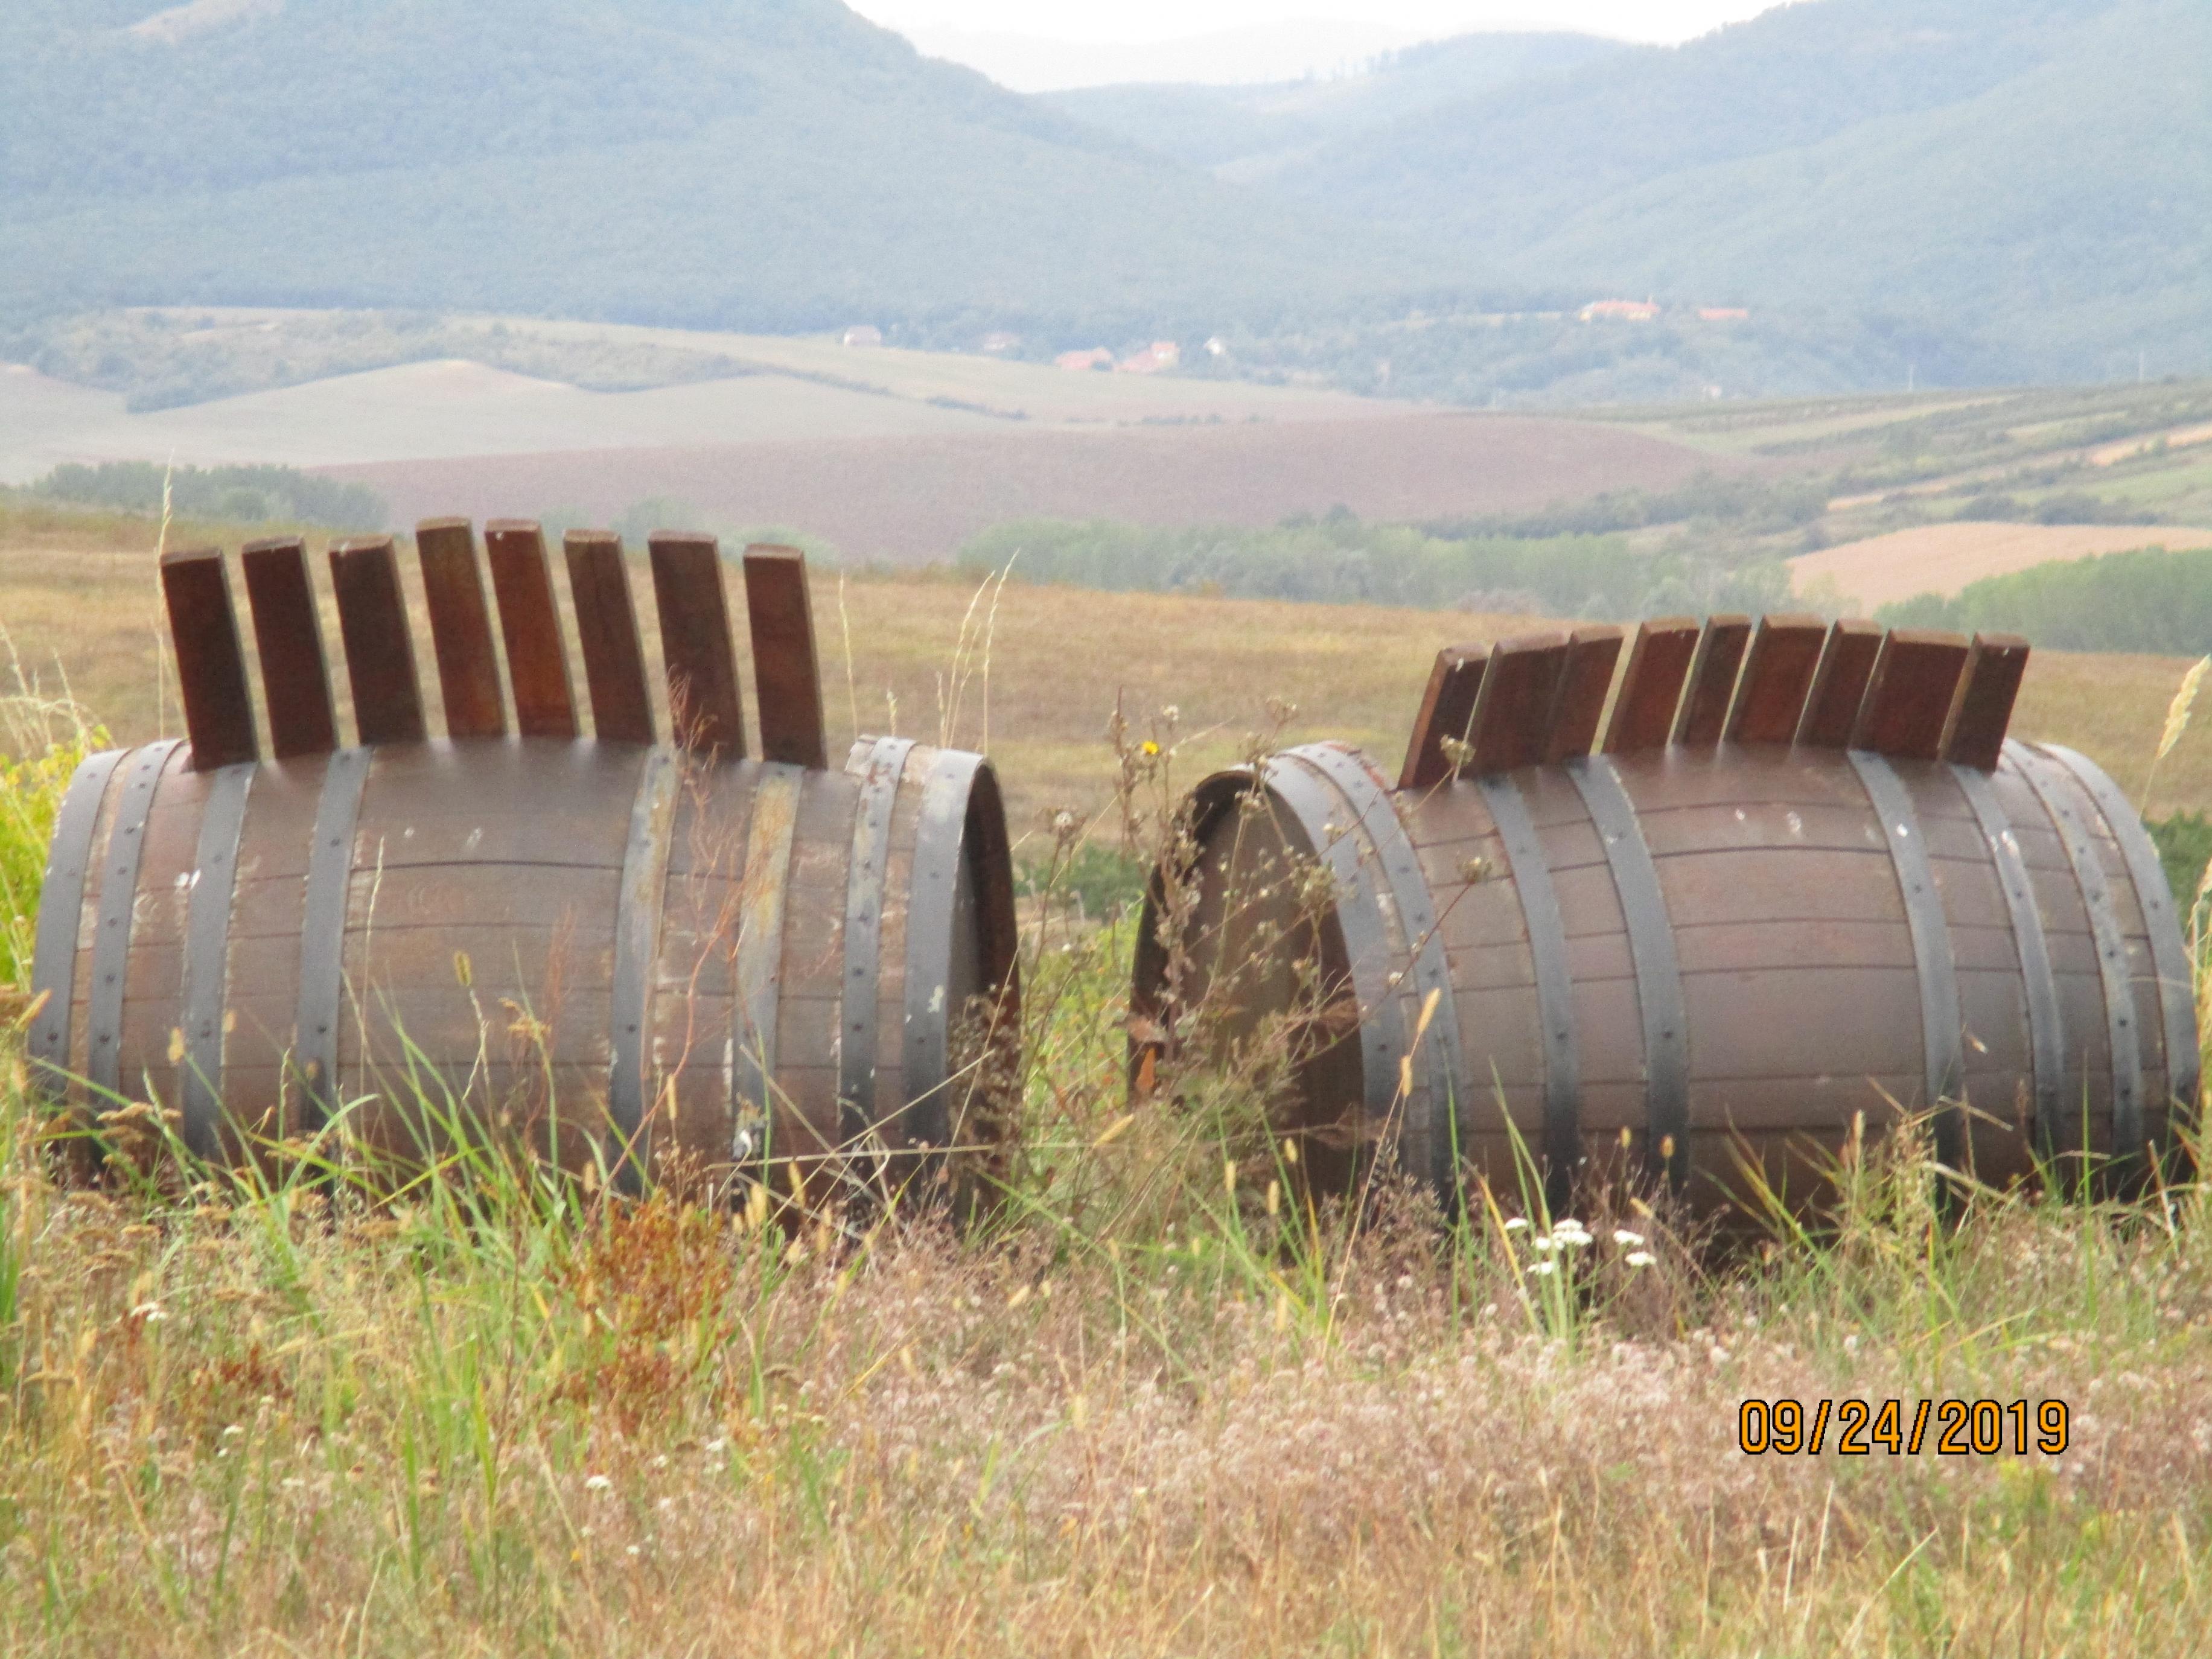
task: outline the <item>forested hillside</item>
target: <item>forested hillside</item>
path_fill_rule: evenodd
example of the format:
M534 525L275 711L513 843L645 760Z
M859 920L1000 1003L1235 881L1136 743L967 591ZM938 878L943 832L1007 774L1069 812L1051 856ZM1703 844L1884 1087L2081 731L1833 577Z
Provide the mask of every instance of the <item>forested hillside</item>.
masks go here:
M1892 339L1928 380L2106 377L2135 371L2140 351L2157 373L2197 372L2212 360L2212 9L2199 0L1811 0L1674 48L1623 51L1562 76L1525 79L1416 112L1275 172L1269 186L1286 196L1384 222L1422 225L1442 247L1567 302L1611 292L1685 307L1748 306L1851 358L1855 337Z
M1240 182L1261 181L1312 160L1324 148L1505 86L1557 75L1636 50L1600 37L1567 33L1478 33L1416 46L1387 56L1362 74L1263 85L1137 84L1090 88L1044 94L1039 101L1147 147Z
M832 0L216 0L155 12L155 0L12 0L0 9L0 353L36 356L65 314L142 303L404 307L793 331L875 322L895 341L970 349L988 332L1019 335L1024 354L1176 338L1190 370L1480 404L1615 402L2203 374L2212 368L2212 12L2205 0L1802 0L1677 47L1626 46L1561 33L1476 34L1402 52L1349 78L1264 88L1120 87L1028 100L933 59ZM1654 322L1577 321L1582 306L1607 295L1656 301Z
M149 22L148 0L12 0L0 10L0 184L10 222L0 245L0 313L167 301L422 306L791 331L866 321L949 328L1073 327L1109 337L1279 321L1287 309L1401 303L1422 275L1418 253L1334 232L1311 214L1226 187L939 62L828 0L204 0Z

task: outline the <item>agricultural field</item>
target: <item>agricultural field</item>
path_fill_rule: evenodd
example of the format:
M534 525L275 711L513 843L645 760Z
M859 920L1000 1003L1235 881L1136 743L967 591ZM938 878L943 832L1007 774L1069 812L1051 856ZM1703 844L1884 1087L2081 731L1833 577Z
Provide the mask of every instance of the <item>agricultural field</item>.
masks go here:
M2212 529L2162 526L2047 525L1955 521L1901 530L1800 556L1789 561L1794 586L1802 592L1825 592L1864 612L1928 592L1950 597L1974 580L2021 571L2045 562L2077 559L2148 546L2174 550L2212 546Z
M1704 470L1741 464L1612 424L1552 417L1499 416L1199 375L1079 373L984 355L843 347L836 341L470 318L423 325L358 314L210 311L114 314L48 348L40 365L0 368L0 483L26 483L62 463L149 459L194 465L276 464L325 470L379 489L401 524L435 514L555 514L611 520L641 501L672 501L715 526L791 526L861 563L947 561L971 537L1005 520L1059 517L1261 525L1344 506L1370 519L1409 519L1531 508L1614 488L1668 489ZM121 379L103 365L135 364Z
M1552 617L1089 590L1020 581L1018 561L1005 581L969 572L815 574L815 611L824 655L825 702L834 749L860 732L950 739L988 750L1000 765L1017 836L1064 806L1107 829L1114 775L1106 732L1115 711L1171 750L1172 775L1188 782L1242 757L1260 732L1294 743L1332 737L1360 744L1395 769L1436 650L1558 624ZM0 519L0 623L16 670L45 696L66 691L128 742L179 729L173 679L155 667L166 641L151 546L117 544L158 535L158 527L127 515L26 514ZM2142 774L2187 659L2040 652L2032 658L2014 730L2078 746L2131 787ZM2212 808L2212 737L2183 742L2158 769L2153 814ZM270 526L175 526L173 544L236 546ZM419 577L404 558L402 576L421 629ZM640 614L649 651L658 650L658 622L647 605ZM325 625L335 653L334 611L325 595ZM572 679L582 684L581 661L571 640ZM555 580L566 604L566 573L555 560ZM632 579L645 592L641 558Z
M1516 1193L1447 1224L1425 1199L1386 1186L1357 1218L1299 1189L1258 1121L1260 1079L1198 1073L1132 1111L1121 1018L1131 928L1079 925L1044 907L1025 936L1024 1144L994 1216L960 1231L921 1211L813 1212L790 1228L652 1201L619 1204L489 1158L390 1200L350 1183L205 1175L180 1189L158 1144L121 1126L127 1178L90 1191L58 1180L49 1125L23 1092L20 986L0 991L0 1646L9 1652L647 1653L740 1644L805 1652L1128 1653L2184 1652L2212 1612L2212 1264L2205 1194L2191 1184L2139 1206L1984 1193L1939 1218L1923 1142L1907 1133L1867 1152L1822 1232L1714 1242L1620 1194L1600 1194L1550 1278L1536 1279ZM1436 641L1522 627L1523 620L877 577L817 586L834 722L878 723L988 743L1017 787L1017 819L1061 801L1109 812L1114 763L1101 731L1117 699L1186 780L1298 702L1282 736L1351 735L1390 757ZM156 675L150 549L112 547L139 526L15 520L0 570L0 616L43 697L9 701L17 748L77 734L51 700L61 678L125 738L175 721ZM2056 1455L1744 1455L1736 1447L1742 1400L1859 1396L2063 1399L2071 1437ZM2082 744L2132 786L2156 740L2179 663L2039 657L2020 727ZM0 854L33 868L67 752L0 781ZM2160 775L2162 798L2212 799L2205 739L2187 735ZM1139 840L1157 837L1162 778L1135 794Z
M1814 1237L1781 1227L1723 1243L1622 1194L1599 1194L1544 1278L1513 1192L1447 1222L1428 1200L1387 1185L1357 1214L1301 1191L1261 1120L1261 1075L1194 1072L1132 1109L1123 1017L1132 930L1033 906L1026 936L1023 1143L995 1214L962 1231L917 1207L806 1212L791 1224L607 1198L489 1158L391 1199L349 1181L178 1174L143 1112L118 1121L118 1174L96 1191L60 1180L56 1127L25 1093L20 982L0 994L0 1651L646 1654L686 1650L1127 1654L2188 1652L2212 1613L2212 1205L2193 1183L2134 1206L1984 1192L1939 1217L1924 1139L1896 1136L1849 1164L1841 1207ZM1161 802L1251 739L1350 736L1391 761L1437 643L1524 629L1528 618L1085 591L945 576L823 576L814 592L834 731L888 726L988 746L1012 785L1017 832L1065 804L1119 831L1106 723L1118 703L1166 767L1129 797L1139 846L1157 847ZM77 727L64 686L125 740L173 727L145 522L15 509L0 531L0 615L30 685L6 703L18 764L0 778L0 871L33 871ZM1975 1457L1742 1455L1736 1441L1745 1398L2063 1399L2072 1407L2066 1450ZM2017 728L2080 744L2136 788L2183 663L2039 654ZM2212 802L2212 739L2187 732L2158 774L2160 802ZM181 524L174 540L235 542L247 526Z

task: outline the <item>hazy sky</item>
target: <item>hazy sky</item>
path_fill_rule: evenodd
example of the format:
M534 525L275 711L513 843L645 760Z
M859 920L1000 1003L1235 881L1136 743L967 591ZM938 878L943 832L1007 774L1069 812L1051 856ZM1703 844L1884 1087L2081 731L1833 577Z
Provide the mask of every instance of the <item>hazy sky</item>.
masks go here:
M1768 9L1772 0L848 0L862 15L894 28L988 32L1074 41L1146 41L1313 20L1364 25L1429 37L1498 26L1573 28L1650 41L1679 41Z

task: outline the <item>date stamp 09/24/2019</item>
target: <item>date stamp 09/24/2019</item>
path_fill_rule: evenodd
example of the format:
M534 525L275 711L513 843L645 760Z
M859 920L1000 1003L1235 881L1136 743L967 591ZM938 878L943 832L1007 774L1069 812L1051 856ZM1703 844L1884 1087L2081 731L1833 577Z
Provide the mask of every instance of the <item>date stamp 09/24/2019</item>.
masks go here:
M2064 1454L2070 1440L2070 1410L2065 1401L1923 1400L1910 1403L1893 1398L1877 1402L1856 1399L1821 1399L1809 1403L1790 1398L1753 1399L1745 1399L1739 1410L1739 1449L1747 1455L1819 1455L1830 1446L1840 1456L1870 1456L1877 1449L1890 1455L1918 1455L1925 1450L1948 1456L2027 1455L2032 1449L2051 1457Z

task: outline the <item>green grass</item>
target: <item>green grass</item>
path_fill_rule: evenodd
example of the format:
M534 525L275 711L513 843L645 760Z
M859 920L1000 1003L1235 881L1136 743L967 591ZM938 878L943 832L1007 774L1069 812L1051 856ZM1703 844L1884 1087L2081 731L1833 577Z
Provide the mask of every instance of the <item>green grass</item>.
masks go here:
M86 1143L28 1101L12 1052L0 1088L0 1650L12 1654L841 1652L2136 1654L2190 1651L2212 1609L2212 1236L2193 1182L2134 1204L1973 1190L1947 1224L1921 1133L1850 1150L1837 1169L1838 1203L1814 1232L1786 1218L1723 1242L1603 1194L1571 1225L1516 1190L1446 1220L1426 1197L1382 1182L1353 1209L1307 1193L1294 1154L1262 1127L1275 1070L1264 1064L1162 1073L1148 1103L1128 1100L1123 1021L1133 923L1089 928L1048 903L1027 936L1021 1142L994 1217L961 1231L915 1201L804 1214L756 1196L722 1212L627 1200L489 1149L456 1152L434 1178L379 1170L338 1125L257 1174L195 1167L147 1108L110 1115L98 1190L58 1178ZM2058 1455L1743 1455L1735 1443L1744 1400L2065 1400L2071 1443ZM0 850L31 846L64 770L11 773Z

